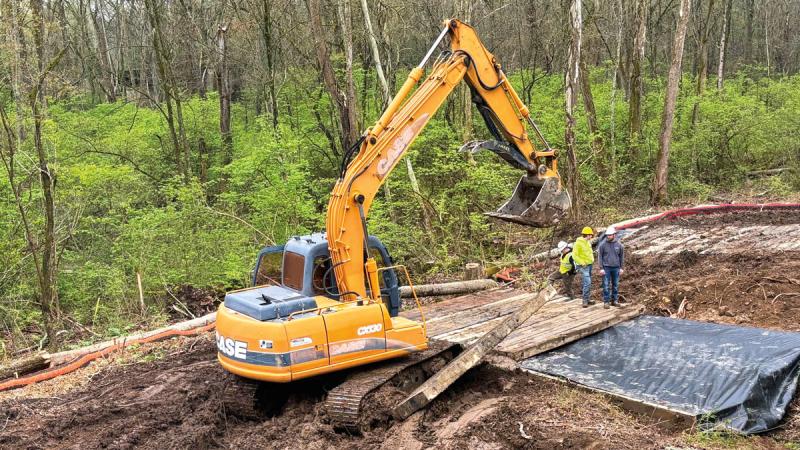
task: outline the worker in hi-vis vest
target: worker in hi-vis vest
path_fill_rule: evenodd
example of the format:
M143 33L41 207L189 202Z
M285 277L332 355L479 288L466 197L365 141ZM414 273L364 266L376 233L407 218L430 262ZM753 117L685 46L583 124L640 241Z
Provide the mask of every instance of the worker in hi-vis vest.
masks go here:
M578 237L574 243L572 253L576 271L581 274L582 280L582 291L583 307L587 307L595 302L591 300L591 274L594 261L594 256L591 243L594 233L591 227L585 226L582 231L582 236Z
M564 295L571 298L573 297L572 287L574 276L576 272L573 259L571 246L567 243L563 241L560 241L557 247L559 251L559 256L560 260L559 269L553 273L548 277L548 281L552 284L557 280L562 280L564 287Z

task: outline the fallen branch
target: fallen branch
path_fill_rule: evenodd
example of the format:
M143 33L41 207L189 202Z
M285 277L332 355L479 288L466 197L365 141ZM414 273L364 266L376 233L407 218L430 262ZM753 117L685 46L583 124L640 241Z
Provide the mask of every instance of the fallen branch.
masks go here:
M522 422L518 422L520 435L525 439L528 440L532 440L533 438L525 433L524 428L524 426Z
M785 168L780 168L760 170L751 171L747 172L747 176L753 177L764 176L776 175L788 170L790 169L783 167Z
M213 323L216 317L216 313L211 313L195 319L177 323L169 326L158 329L117 338L78 349L60 352L50 355L51 366L56 366L72 360L81 356L99 351L109 347L143 339L170 331L184 331L189 330Z
M775 301L780 297L785 295L786 296L800 296L800 292L796 292L792 293L781 293L777 295L772 299L771 303L774 304Z

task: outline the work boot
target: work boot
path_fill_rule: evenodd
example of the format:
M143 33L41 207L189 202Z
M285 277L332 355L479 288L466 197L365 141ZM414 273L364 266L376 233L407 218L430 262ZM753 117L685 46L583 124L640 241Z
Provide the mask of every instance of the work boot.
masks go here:
M588 308L589 304L587 303L583 303L582 306L584 308Z
M615 307L620 307L620 305L619 301L615 301L610 304Z
M604 304L603 308L606 309L610 309L610 307L609 303L604 303Z
M596 303L595 301L591 300L589 300L588 303L590 305L595 305Z

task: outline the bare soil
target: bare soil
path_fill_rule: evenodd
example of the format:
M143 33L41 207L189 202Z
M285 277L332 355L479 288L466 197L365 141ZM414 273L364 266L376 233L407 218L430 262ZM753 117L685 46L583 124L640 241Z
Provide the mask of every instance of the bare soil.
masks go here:
M483 448L632 448L644 445L654 448L673 440L668 431L660 429L652 420L623 413L600 395L579 394L560 383L535 381L524 373L507 371L485 364L470 372L428 409L415 415L406 423L373 430L360 437L334 433L324 419L323 400L327 387L324 379L286 388L291 391L288 402L276 417L253 421L243 421L226 413L221 397L225 374L215 361L216 350L211 335L186 340L169 355L155 361L109 366L80 388L57 396L7 399L0 406L0 448L44 448L138 448L151 449L174 448L324 448L336 447L361 448L391 447L420 448L434 445L452 449L478 445Z
M764 435L733 440L698 438L696 433L682 431L648 417L624 411L602 395L584 392L554 381L542 381L498 363L485 363L470 371L427 408L402 423L390 423L359 436L335 433L327 423L323 406L324 394L336 380L322 377L306 383L288 386L290 400L274 417L247 421L226 412L221 397L226 377L216 360L212 333L200 337L179 339L144 348L121 361L92 365L76 373L18 391L0 394L0 448L28 449L49 448L153 448L353 448L514 448L551 449L555 448L636 449L675 447L712 448L724 447L781 448L788 442L800 442L800 401L796 398L780 428ZM671 256L629 257L620 287L628 302L645 304L649 314L674 315L690 319L800 331L800 295L790 295L800 292L800 253L704 255L685 251ZM737 213L735 222L729 214L676 219L698 228L732 223L800 223L800 214L769 214L765 216Z

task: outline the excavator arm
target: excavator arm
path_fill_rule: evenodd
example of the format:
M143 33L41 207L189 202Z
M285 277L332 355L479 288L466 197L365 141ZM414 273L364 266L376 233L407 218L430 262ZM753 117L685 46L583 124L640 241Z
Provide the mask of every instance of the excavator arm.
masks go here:
M376 261L365 252L367 236L366 218L375 195L386 178L433 115L461 81L465 80L471 91L473 100L495 140L467 144L468 149L475 151L483 148L493 151L510 164L527 172L520 180L511 199L496 212L488 214L505 220L541 227L553 226L566 214L570 206L569 195L562 188L557 170L556 153L547 143L530 117L530 113L513 88L493 55L485 48L472 27L457 20L447 20L443 30L419 66L413 69L397 94L374 126L368 129L353 149L358 154L345 156L341 175L334 188L329 201L326 224L328 244L341 300L367 299L367 287L372 301L380 298ZM451 48L437 59L427 78L420 84L426 63L445 36L449 36ZM533 128L544 148L538 151L528 136L527 125Z

